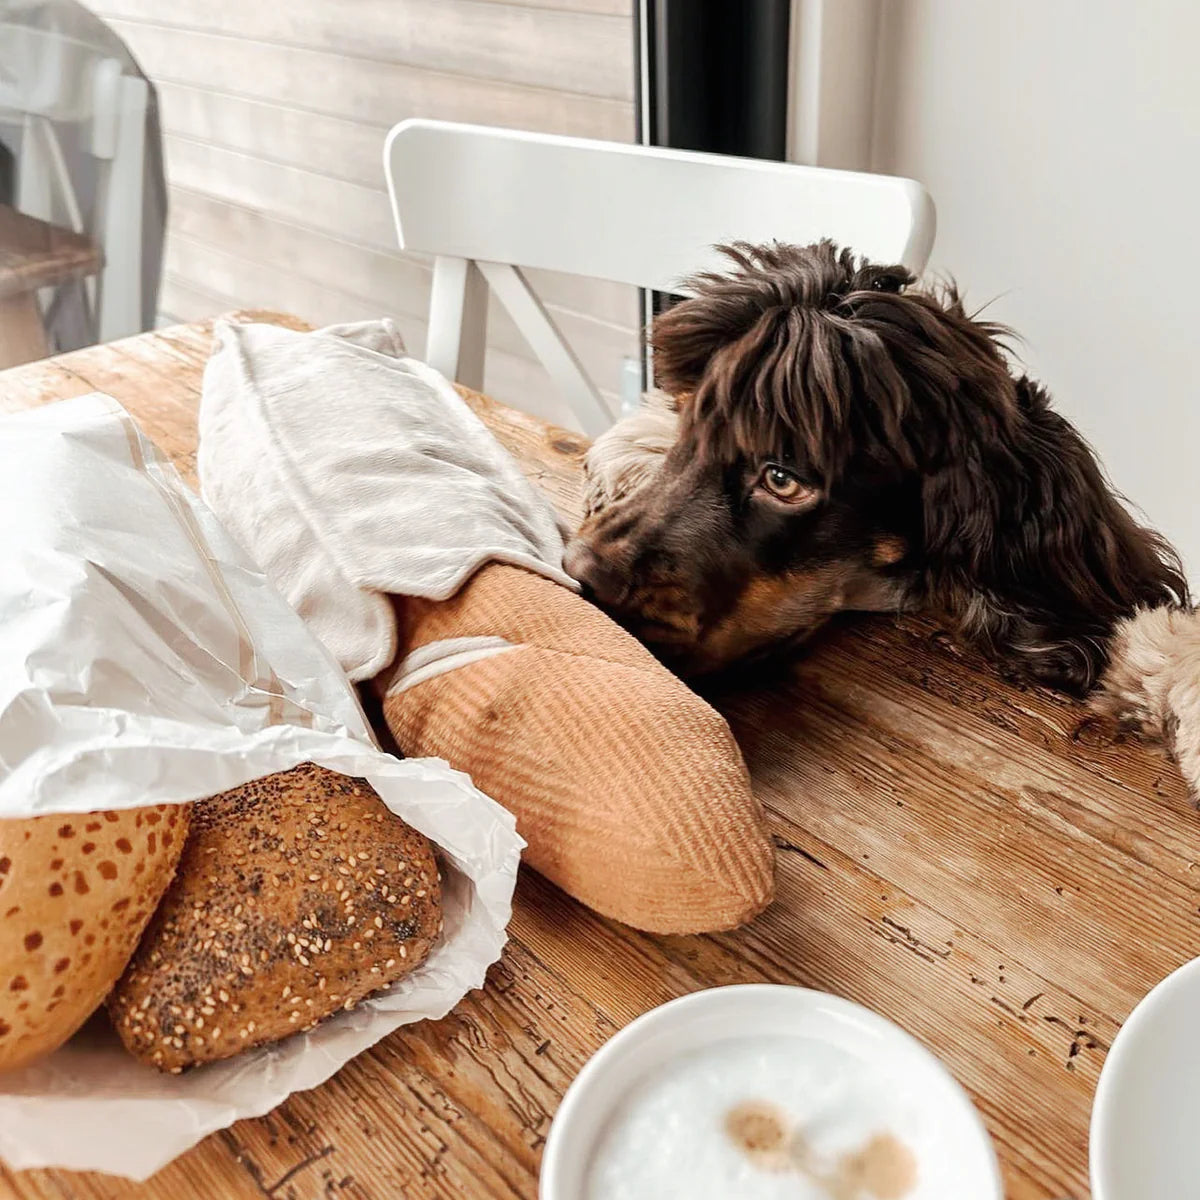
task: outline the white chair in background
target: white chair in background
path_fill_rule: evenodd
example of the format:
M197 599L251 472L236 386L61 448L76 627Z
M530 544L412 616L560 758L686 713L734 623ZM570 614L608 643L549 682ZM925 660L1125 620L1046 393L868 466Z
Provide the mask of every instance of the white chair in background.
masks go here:
M99 56L92 46L57 33L20 24L0 22L4 51L0 82L0 117L22 125L17 162L16 208L29 215L89 236L104 256L99 280L89 279L86 283L98 340L104 343L142 330L142 226L146 117L149 95L146 80L126 74L118 60ZM81 131L81 148L98 160L99 171L90 214L84 214L70 176L56 126L73 125Z
M721 267L713 245L728 241L812 243L826 236L877 262L901 263L919 273L927 261L936 228L933 203L919 183L892 177L411 118L393 127L386 141L384 164L401 248L435 255L426 360L449 378L480 389L485 350L487 288L496 294L590 436L612 424L613 416L522 273L522 267L566 272L667 292L679 292L679 280L696 271Z

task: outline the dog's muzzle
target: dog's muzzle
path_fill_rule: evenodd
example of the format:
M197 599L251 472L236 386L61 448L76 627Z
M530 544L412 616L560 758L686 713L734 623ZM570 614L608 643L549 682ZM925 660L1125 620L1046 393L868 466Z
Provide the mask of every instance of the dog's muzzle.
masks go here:
M583 538L577 537L568 544L564 553L563 564L565 571L579 582L586 598L604 608L619 609L628 596L630 589L630 578L621 569L595 552Z

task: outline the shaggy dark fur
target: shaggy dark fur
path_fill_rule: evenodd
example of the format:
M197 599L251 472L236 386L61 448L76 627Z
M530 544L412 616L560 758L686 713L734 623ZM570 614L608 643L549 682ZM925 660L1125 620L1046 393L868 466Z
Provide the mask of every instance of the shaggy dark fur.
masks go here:
M967 638L1026 676L1080 693L1095 683L1114 624L1140 607L1186 602L1186 584L1176 556L1163 539L1135 522L1112 491L1084 439L1052 409L1041 385L1010 373L1002 345L1004 328L968 316L955 290L918 291L906 269L870 265L826 242L811 247L733 245L729 273L698 275L687 284L690 296L659 317L651 334L656 374L678 409L678 437L651 481L588 519L567 561L599 599L688 670L710 669L803 637L837 609L931 608Z

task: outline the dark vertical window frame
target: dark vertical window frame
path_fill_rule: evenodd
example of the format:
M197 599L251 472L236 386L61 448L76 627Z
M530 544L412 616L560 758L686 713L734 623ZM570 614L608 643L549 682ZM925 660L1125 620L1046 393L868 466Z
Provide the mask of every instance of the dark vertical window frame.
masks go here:
M788 153L792 0L634 0L636 135L640 144L784 161ZM639 317L643 328L674 299L669 294L641 291ZM651 370L646 350L642 355L643 382L648 382Z

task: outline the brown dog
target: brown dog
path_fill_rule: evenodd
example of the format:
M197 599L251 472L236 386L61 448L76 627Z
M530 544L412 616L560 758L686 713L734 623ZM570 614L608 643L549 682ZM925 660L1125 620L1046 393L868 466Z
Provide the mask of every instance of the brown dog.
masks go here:
M732 245L728 273L695 276L685 299L657 319L652 335L655 368L666 397L599 438L589 457L589 513L565 560L590 594L683 671L711 670L800 641L837 610L929 609L1008 666L1036 680L1081 693L1099 678L1115 623L1142 607L1185 604L1188 588L1172 548L1130 517L1075 428L1053 411L1041 385L1008 369L1002 327L969 317L955 291L918 290L904 268L870 265L825 241L812 247Z

